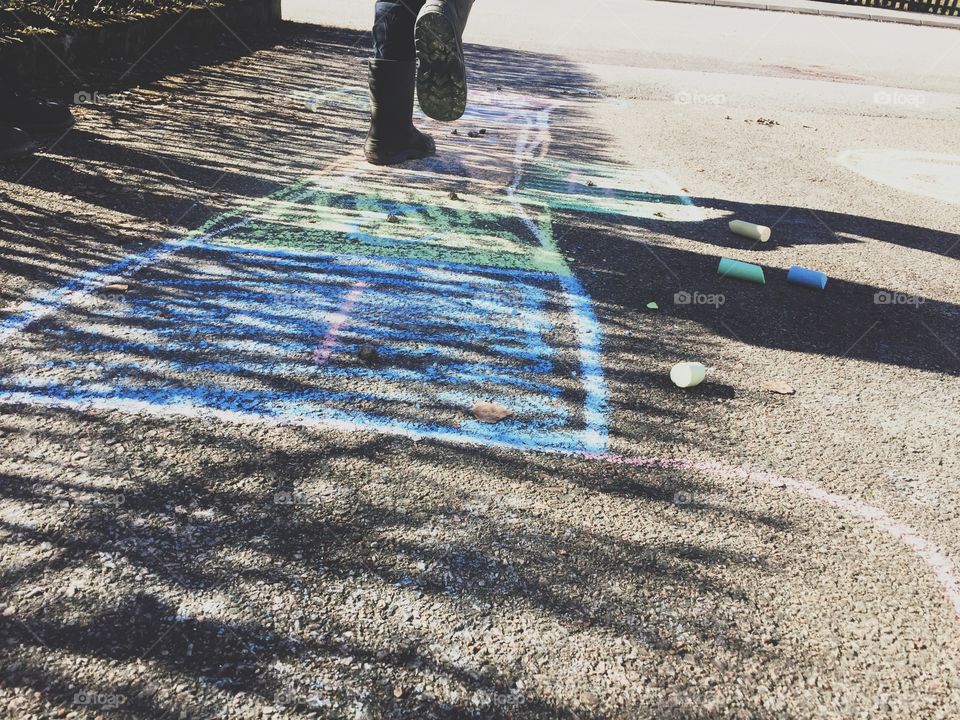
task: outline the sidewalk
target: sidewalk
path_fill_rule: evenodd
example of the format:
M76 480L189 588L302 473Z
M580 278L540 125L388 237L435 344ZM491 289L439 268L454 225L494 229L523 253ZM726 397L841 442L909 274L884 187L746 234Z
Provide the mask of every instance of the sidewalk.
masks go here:
M922 26L960 29L960 17L943 16L830 3L816 0L663 0L670 2L786 12L878 21Z

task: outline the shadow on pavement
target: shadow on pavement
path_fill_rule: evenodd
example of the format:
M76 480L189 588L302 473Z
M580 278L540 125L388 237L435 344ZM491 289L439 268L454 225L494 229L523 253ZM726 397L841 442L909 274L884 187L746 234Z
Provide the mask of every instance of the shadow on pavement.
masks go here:
M633 668L640 657L704 668L721 656L732 668L747 660L794 668L799 658L781 654L776 628L751 597L759 577L777 577L781 562L772 551L733 552L723 538L741 534L770 549L778 532L795 528L779 512L748 510L703 473L620 466L590 457L511 453L378 435L134 414L16 407L0 411L1 434L18 455L0 477L0 539L16 558L1 567L5 683L45 693L52 705L72 707L77 686L126 697L125 717L255 715L268 703L286 714L435 717L603 717L645 712L659 718L720 717L697 695L680 697L676 674L617 676L618 687L649 687L649 692L604 706L586 694L575 700L545 691L573 672L609 676L574 653L558 658L545 638L563 638L584 655L600 653ZM358 149L366 127L361 59L367 55L365 34L290 26L251 56L144 78L150 85L81 111L80 128L54 144L33 166L3 168L2 302L12 303L32 287L52 287L153 241L189 230L285 188ZM647 246L621 236L622 224L690 237L713 230L709 224L662 223L560 209L557 244L571 246L605 332L605 366L618 419L613 440L710 452L707 430L737 390L718 384L677 398L653 368L694 350L708 356L727 334L750 344L957 372L933 344L903 342L916 322L909 310L882 313L867 301L879 288L836 282L829 295L809 296L787 286L769 286L762 307L736 285L723 285L731 306L750 307L750 315L675 311L719 337L658 333L642 316L646 301L684 288L713 288L714 265L700 254ZM33 361L52 337L70 351L101 348L119 385L129 365L158 359L154 345L118 345L122 332L172 336L158 303L176 309L179 295L169 290L156 291L119 325L109 305L70 308L69 314L87 325L75 335L54 326L18 351ZM475 89L494 94L498 86L552 100L596 97L590 78L561 57L471 46ZM271 350L252 345L219 357L233 382L291 393L305 380L275 372ZM550 157L564 162L605 161L607 139L587 128L582 110L560 111ZM429 186L439 165L463 169L500 201L514 168L489 163L480 144L415 168ZM351 205L337 188L321 189L339 212L387 216L383 197ZM408 423L453 405L445 395L425 408L396 400L391 411ZM170 393L192 392L175 370L155 371L148 381ZM480 364L494 362L492 347L465 336L455 346ZM521 232L516 219L497 218L480 233L489 241ZM198 282L202 257L164 270L180 283ZM244 317L245 328L284 320L279 301L265 315ZM295 212L270 219L277 238L303 220ZM849 349L858 324L880 323L870 341ZM470 294L436 282L435 305ZM365 229L336 227L310 235L320 243ZM207 342L215 328L187 318L197 337L176 342ZM562 360L578 349L564 335L552 350ZM929 324L949 342L955 337L944 318ZM802 662L817 664L819 650L802 646ZM391 332L417 319L388 316ZM570 387L559 387L556 397L583 401ZM405 279L391 266L388 281ZM450 428L470 419L445 418Z
M17 608L0 620L8 662L7 684L43 690L48 701L77 707L77 686L91 695L121 696L124 717L154 717L167 713L208 714L224 703L232 717L244 716L251 698L293 715L361 705L374 715L415 712L435 717L557 717L574 709L516 682L525 674L519 661L550 664L544 648L528 635L511 649L498 643L505 632L525 636L531 624L545 634L615 636L625 652L687 657L692 662L719 655L776 658L777 648L758 640L764 622L753 609L746 575L742 587L720 580L716 566L743 567L746 574L777 571L759 558L713 548L696 539L696 528L719 522L728 531L771 533L791 527L780 518L740 512L732 502L693 509L676 505L673 473L619 468L582 459L557 467L549 461L374 437L321 441L315 434L292 431L315 449L292 449L289 433L223 434L211 422L171 428L163 422L110 413L79 416L99 450L97 478L69 479L38 456L25 463L22 475L5 475L0 496L5 511L0 533L10 549L34 548L34 562L0 572L6 604ZM564 506L571 501L611 513L656 512L667 523L693 523L689 542L629 540L565 522ZM405 690L419 684L456 686L464 699L460 705ZM683 716L690 702L663 691L659 701L663 717ZM452 487L433 472L458 472L467 467L483 480ZM63 655L85 659L86 668L74 676L50 660ZM57 438L36 434L32 444L48 458ZM124 448L147 444L155 451L132 462ZM683 486L697 494L709 486L691 475ZM467 648L484 646L486 637L494 643L474 659ZM369 665L378 669L357 684L358 672ZM110 489L103 481L120 475L125 479Z

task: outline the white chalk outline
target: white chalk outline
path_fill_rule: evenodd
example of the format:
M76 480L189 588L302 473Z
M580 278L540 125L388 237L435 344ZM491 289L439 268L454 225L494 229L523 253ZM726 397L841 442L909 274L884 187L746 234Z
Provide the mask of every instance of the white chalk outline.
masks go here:
M928 566L954 608L955 613L960 619L960 584L954 563L933 543L927 540L914 527L898 520L882 509L860 500L827 491L810 481L799 480L746 465L736 466L717 461L704 461L650 456L646 457L631 457L614 454L586 454L588 458L620 465L672 470L705 472L726 480L735 479L764 484L776 489L785 489L839 509L870 523L876 528L905 544Z

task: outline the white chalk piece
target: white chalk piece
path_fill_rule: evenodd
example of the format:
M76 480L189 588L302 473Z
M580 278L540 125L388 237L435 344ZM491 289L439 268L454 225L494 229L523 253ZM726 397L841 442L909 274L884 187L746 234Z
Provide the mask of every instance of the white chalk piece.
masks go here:
M670 378L675 385L682 388L694 387L698 385L704 380L706 369L702 363L696 362L680 362L673 366L670 373Z
M734 220L729 223L729 230L738 235L760 242L766 242L770 239L772 232L770 228L765 226L755 224L739 220Z

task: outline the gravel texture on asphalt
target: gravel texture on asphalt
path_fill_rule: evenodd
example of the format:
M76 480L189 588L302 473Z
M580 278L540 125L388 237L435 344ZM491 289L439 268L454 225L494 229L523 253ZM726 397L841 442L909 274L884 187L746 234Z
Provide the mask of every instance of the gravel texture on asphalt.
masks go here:
M196 69L137 71L134 87L105 87L103 103L78 109L78 128L30 164L0 168L0 328L11 328L0 347L0 712L11 718L297 718L952 718L960 714L960 621L942 577L879 519L882 514L914 530L951 565L958 555L956 514L958 463L956 224L934 200L918 202L914 224L883 221L883 192L822 160L854 133L882 134L893 120L833 117L816 157L799 151L810 111L700 105L684 115L663 88L629 89L558 56L471 46L473 104L458 132L418 119L437 138L439 157L391 171L360 163L365 117L361 33L290 26L245 57L222 57ZM775 157L797 177L821 176L815 202L790 189L775 203L749 180L752 157ZM95 280L127 288L45 297L18 326L25 300L166 242L170 253ZM716 277L720 255L764 264L770 277L763 288ZM724 232L731 215L775 225L775 240L761 250ZM795 262L826 271L832 280L821 294L785 284L785 270ZM668 380L672 363L690 358L708 365L707 382L682 392ZM876 292L913 292L922 305L877 305ZM644 144L632 143L628 128L639 110L646 119ZM780 477L850 499L841 507ZM789 383L794 396L763 389L770 382Z

